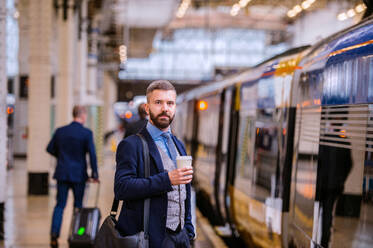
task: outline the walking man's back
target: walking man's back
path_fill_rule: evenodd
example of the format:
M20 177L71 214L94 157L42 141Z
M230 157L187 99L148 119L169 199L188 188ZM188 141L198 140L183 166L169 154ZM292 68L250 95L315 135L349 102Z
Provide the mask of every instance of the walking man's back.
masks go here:
M51 247L58 247L57 240L59 236L62 222L63 213L66 203L69 189L72 188L74 195L74 208L82 208L82 202L84 194L85 184L88 178L86 155L88 152L92 171L91 177L96 181L98 181L97 163L92 131L83 126L87 117L86 109L81 106L74 106L73 113L74 121L70 124L57 129L54 134L52 139L48 145L47 150L51 155L55 156L57 160L57 164L54 177L57 181L57 203L54 209L52 221L51 234Z

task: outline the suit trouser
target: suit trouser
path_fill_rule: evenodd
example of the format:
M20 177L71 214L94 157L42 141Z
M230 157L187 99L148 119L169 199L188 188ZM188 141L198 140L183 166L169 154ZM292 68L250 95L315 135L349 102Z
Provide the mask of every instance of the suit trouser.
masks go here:
M177 232L170 230L166 228L165 237L162 243L162 248L190 248L190 241L187 232L185 228Z
M74 199L74 208L82 208L82 203L84 194L85 186L85 182L74 183L72 182L62 181L58 181L57 184L57 194L56 198L57 202L53 213L51 229L51 235L53 235L59 237L63 216L63 212L66 205L68 194L70 187L73 191Z
M330 238L332 233L333 218L334 212L335 203L338 198L342 193L344 191L331 192L333 191L329 192L328 192L326 198L321 201L322 211L322 232L321 245L325 248L329 247Z

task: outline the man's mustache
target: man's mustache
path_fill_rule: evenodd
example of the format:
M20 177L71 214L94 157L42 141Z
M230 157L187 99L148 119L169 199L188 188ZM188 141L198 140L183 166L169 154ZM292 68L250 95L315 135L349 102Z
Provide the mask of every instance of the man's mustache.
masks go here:
M168 118L172 118L165 112L160 113L158 116L157 114L157 118L163 116L167 116Z

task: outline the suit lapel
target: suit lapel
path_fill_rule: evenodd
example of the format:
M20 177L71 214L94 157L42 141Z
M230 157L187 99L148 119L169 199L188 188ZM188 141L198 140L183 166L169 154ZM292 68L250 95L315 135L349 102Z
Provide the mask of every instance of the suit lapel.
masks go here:
M163 172L164 170L163 164L157 147L154 141L149 133L146 128L146 125L140 132L143 136L145 139L147 143L149 148L149 152L150 156L154 159L158 172Z
M180 155L185 156L186 154L186 153L181 143L181 142L178 141L174 135L171 135L172 138L174 142L174 144L176 144L177 149Z

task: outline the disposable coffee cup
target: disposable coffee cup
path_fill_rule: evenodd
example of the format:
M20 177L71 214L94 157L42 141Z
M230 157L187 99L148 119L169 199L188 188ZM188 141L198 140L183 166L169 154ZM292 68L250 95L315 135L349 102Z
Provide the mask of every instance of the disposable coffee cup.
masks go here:
M176 158L177 168L179 169L187 167L192 167L192 156L177 156Z

